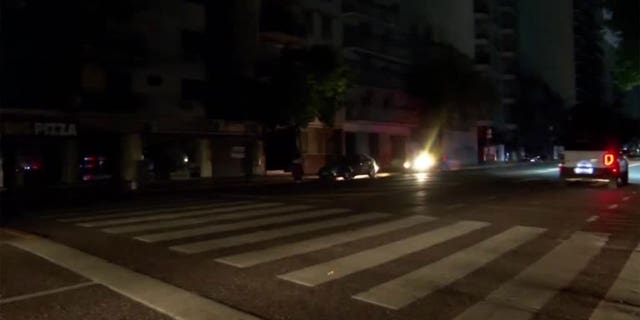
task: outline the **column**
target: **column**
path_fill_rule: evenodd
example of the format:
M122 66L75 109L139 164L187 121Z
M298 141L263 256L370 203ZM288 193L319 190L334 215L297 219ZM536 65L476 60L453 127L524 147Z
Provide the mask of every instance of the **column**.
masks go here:
M264 142L262 141L257 141L255 148L256 148L255 153L256 158L254 160L254 170L253 168L254 175L265 175L266 173L266 161L264 149Z
M63 141L61 150L62 154L62 171L61 182L65 184L72 184L78 182L79 172L79 164L78 143L76 140L68 139Z
M200 169L200 178L212 178L212 166L211 155L212 157L211 148L211 141L207 138L202 138L197 140L196 160Z
M134 190L138 189L138 163L143 159L142 148L142 142L140 134L125 134L121 139L121 166L120 177L123 182L125 182L125 188L129 190Z

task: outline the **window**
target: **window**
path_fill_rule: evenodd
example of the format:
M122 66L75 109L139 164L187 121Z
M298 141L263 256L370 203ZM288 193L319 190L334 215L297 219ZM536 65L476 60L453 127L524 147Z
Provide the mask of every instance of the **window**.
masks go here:
M197 59L202 54L203 50L203 37L202 33L195 31L187 30L183 30L181 34L181 43L183 52L185 59Z
M201 80L187 79L183 79L181 84L182 100L201 100L204 98L205 90L206 83Z
M148 75L147 78L147 83L150 87L151 86L157 87L162 85L163 84L163 80L162 76L158 75Z
M387 109L392 107L392 100L391 96L385 96L383 100L383 108Z
M380 143L379 134L377 133L369 133L369 155L375 159L379 158L380 154Z
M332 34L333 20L330 16L323 16L322 19L322 39L327 40L331 39L332 38Z

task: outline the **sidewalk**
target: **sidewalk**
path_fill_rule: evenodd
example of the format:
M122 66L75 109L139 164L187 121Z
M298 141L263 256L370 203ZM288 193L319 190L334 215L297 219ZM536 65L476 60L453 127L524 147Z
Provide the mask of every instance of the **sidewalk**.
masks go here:
M0 229L0 258L3 262L2 284L0 288L0 319L66 319L70 320L95 319L165 320L172 319L199 320L218 319L241 320L260 320L251 315L164 282L127 269L99 258L49 240L23 233Z
M556 164L560 163L557 161L544 161L540 162L512 162L490 163L467 166L463 166L456 168L450 168L445 171L455 171L472 170L495 169L503 168L520 167L542 166L547 165Z

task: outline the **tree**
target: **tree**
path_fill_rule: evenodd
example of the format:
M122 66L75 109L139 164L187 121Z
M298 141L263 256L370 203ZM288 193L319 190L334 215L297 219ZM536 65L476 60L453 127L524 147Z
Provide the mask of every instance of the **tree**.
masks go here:
M614 70L614 76L619 86L625 90L629 90L640 84L640 30L639 26L640 20L640 1L634 0L607 0L605 6L611 13L612 17L607 22L607 27L615 34L619 35L619 40L618 47L616 51L616 66Z
M489 80L485 78L475 70L473 61L450 45L438 44L433 44L427 48L419 49L415 58L415 62L407 82L407 88L409 93L423 100L425 107L424 114L426 121L438 121L437 125L464 126L470 121L488 117L492 108L499 105L499 98L495 88ZM430 126L435 123L425 123Z
M341 106L344 97L351 82L351 76L342 58L333 48L326 46L315 46L307 48L286 50L282 56L274 75L266 85L265 96L269 109L262 109L261 118L267 125L304 126L316 117L326 124L331 125L336 112Z

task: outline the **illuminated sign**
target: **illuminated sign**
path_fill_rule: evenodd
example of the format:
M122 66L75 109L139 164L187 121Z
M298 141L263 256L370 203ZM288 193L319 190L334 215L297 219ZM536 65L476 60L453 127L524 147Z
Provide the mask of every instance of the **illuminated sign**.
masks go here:
M50 136L77 136L77 129L75 124L69 123L42 123L36 122L34 125L34 131L35 135Z

